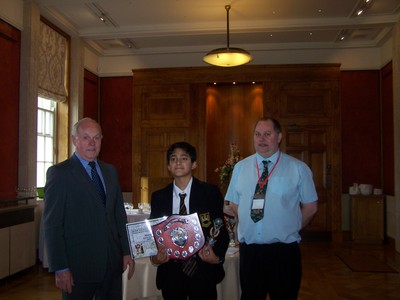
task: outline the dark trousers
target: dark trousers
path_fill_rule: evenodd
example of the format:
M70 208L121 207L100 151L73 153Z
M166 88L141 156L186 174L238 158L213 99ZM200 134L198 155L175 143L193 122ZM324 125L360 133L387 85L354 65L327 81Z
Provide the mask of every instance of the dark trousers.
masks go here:
M242 292L241 300L265 300L268 294L271 300L296 300L300 289L302 268L301 265L301 255L299 246L296 242L290 244L278 243L257 245L259 244L240 244L240 280Z
M122 261L121 264L121 270L119 271L111 268L109 261L108 263L109 265L108 272L106 272L104 279L100 282L89 283L83 282L74 282L74 286L72 288L72 293L68 294L62 291L62 300L122 300Z
M201 269L194 275L190 278L181 271L182 267L180 263L170 263L170 270L169 275L165 278L161 289L162 295L164 300L216 300L217 296L216 283L211 279L213 278L212 274L207 274Z

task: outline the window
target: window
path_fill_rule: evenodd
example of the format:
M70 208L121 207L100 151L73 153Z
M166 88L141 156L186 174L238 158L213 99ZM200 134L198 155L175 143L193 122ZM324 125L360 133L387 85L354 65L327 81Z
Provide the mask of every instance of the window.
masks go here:
M38 98L37 135L37 187L42 187L45 185L47 169L54 164L55 160L55 134L56 130L55 125L56 115L55 117L56 109L56 102L39 97Z

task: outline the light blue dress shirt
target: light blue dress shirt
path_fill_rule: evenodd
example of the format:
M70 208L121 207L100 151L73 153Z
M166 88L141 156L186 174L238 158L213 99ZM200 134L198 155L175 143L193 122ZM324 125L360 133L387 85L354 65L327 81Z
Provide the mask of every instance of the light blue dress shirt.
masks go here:
M91 173L91 168L89 165L89 161L86 160L82 158L75 152L74 155L78 158L82 165L85 169L89 176L89 178L92 178ZM97 160L95 160L97 173L98 173L103 185L105 191L106 193L106 187L102 173L98 163Z
M252 202L258 178L256 163L261 171L263 167L262 161L267 160L258 154L254 154L238 162L235 166L225 199L238 205L238 216L239 220L238 229L238 238L241 243L252 244L267 244L279 242L286 243L298 242L302 239L299 234L302 222L300 203L308 203L316 201L318 199L310 168L303 162L279 151L267 159L270 160L269 169L272 173L269 179L265 197L264 214L264 218L255 224L250 215Z

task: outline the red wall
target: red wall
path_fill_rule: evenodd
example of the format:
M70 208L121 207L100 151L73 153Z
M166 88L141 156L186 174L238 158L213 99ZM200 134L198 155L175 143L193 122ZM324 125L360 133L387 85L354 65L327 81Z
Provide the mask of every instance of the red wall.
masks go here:
M380 107L380 71L343 71L341 74L341 82L342 146L342 186L343 192L348 193L348 189L354 182L371 184L375 187L382 188L381 173L381 130Z
M132 76L127 77L113 77L100 79L100 122L103 132L103 137L102 148L100 156L102 160L114 164L117 168L122 190L126 192L132 191L132 126L133 122L132 117L132 100L133 96L132 91Z
M19 108L19 76L21 35L20 31L14 28L0 19L0 99L1 113L0 122L0 135L3 140L0 149L0 162L2 173L0 184L0 199L6 199L15 198L16 194L16 188L18 184L18 164Z
M381 95L382 109L382 161L383 165L382 168L383 190L386 195L394 195L395 186L394 185L394 127L393 104L393 89L392 64L390 63L382 69L381 75L382 85L382 91Z
M92 73L84 69L84 94L83 117L89 117L95 120L99 119L98 113L98 109L99 97L98 98L99 81L98 77Z

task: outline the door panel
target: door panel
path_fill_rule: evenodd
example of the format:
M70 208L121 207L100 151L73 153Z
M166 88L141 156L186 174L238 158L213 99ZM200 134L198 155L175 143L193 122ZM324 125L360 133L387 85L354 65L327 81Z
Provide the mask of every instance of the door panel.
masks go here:
M149 196L156 190L161 188L172 181L172 178L169 173L167 166L166 152L169 146L176 142L188 140L189 130L184 128L144 128L142 136L142 171L149 179Z
M173 143L180 141L188 141L197 147L198 139L198 130L196 115L192 113L195 102L190 96L190 85L179 85L159 86L146 86L136 87L134 91L134 119L133 159L134 163L133 182L134 188L134 202L135 204L141 201L140 185L141 177L148 177L148 194L150 199L152 192L161 188L172 181L172 179L167 168L166 152L169 146Z
M330 165L328 151L328 145L329 127L321 126L287 126L283 128L282 149L288 154L293 156L305 162L310 168L312 170L314 182L318 195L318 212L314 219L306 230L327 231L325 232L331 231L330 205L331 199L330 185L328 181L329 177L327 174L328 165Z

